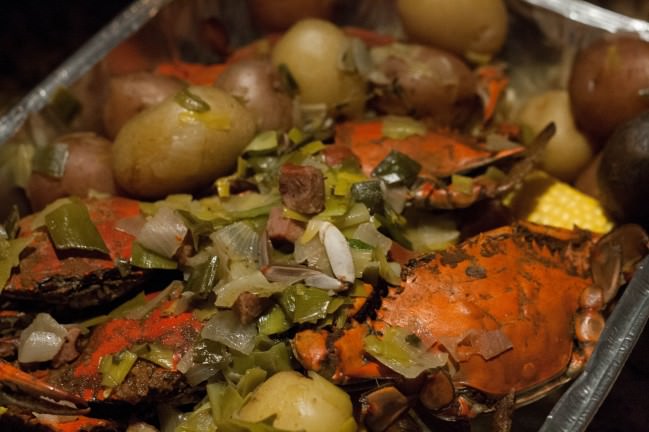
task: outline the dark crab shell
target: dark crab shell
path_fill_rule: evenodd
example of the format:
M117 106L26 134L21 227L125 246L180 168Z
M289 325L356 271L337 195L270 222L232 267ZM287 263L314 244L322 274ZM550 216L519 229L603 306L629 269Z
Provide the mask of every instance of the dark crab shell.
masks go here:
M110 252L109 256L76 252L72 253L57 251L52 244L46 229L42 227L32 230L33 215L20 221L20 237L33 236L33 241L24 249L19 266L1 293L6 298L33 301L42 301L49 304L63 305L72 309L79 309L108 302L129 292L146 281L148 272L142 270L134 269L126 275L122 275L116 265L117 259L130 259L134 237L116 228L116 223L122 219L136 216L140 214L139 202L123 198L113 197L104 199L90 199L84 200L91 218Z

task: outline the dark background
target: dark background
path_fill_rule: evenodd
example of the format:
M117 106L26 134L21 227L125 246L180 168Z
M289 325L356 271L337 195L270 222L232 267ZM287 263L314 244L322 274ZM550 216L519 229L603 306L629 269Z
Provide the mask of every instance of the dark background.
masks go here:
M132 0L73 0L59 1L37 0L4 1L0 8L0 112L33 87L91 36L129 4ZM646 331L638 345L612 391L588 430L594 431L634 431L649 430L649 335ZM514 416L525 416L524 409ZM526 420L518 418L524 424Z

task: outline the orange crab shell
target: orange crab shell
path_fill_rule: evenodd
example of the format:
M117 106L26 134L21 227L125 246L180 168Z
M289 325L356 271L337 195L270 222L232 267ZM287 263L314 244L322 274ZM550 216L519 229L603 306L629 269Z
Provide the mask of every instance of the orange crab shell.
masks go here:
M414 135L401 139L386 138L383 133L383 123L380 119L367 121L340 123L336 128L335 140L337 144L349 148L356 156L360 160L363 172L369 176L375 167L393 150L403 153L420 163L422 167L421 175L425 177L446 177L484 165L496 160L522 153L525 147L519 146L497 151L489 150L486 145L468 137L442 131L428 131L423 135Z
M61 279L79 277L95 272L115 268L115 261L120 258L127 259L131 257L131 249L134 237L115 228L116 222L122 219L136 216L140 214L139 202L119 197L114 197L103 199L90 199L84 200L89 212L91 219L97 228L111 255L106 257L94 255L78 255L67 257L58 254L50 240L46 229L42 228L32 230L33 215L22 219L20 223L21 237L33 236L32 240L23 252L18 271L13 274L3 291L3 295L22 298L34 296L38 297L39 283L56 277Z
M408 271L399 293L395 290L385 299L378 313L378 323L406 328L424 340L434 340L438 342L433 348L443 346L457 362L458 370L453 379L455 383L473 388L496 397L531 389L563 374L569 365L574 349L574 324L580 296L592 283L588 269L588 258L595 242L591 235L583 231L552 230L553 237L539 236L539 227L527 224L502 228L484 233L454 248L417 261ZM478 342L484 335L483 344L495 335L499 335L501 351L488 356ZM503 334L511 344L511 349L502 344ZM550 233L545 228L541 234Z

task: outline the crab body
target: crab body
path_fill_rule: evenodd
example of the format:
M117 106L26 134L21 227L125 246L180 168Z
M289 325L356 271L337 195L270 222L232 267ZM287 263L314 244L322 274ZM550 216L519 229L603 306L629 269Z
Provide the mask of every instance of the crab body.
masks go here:
M61 304L73 309L77 309L110 301L130 291L146 280L146 271L134 269L125 276L121 274L117 266L117 260L130 258L134 237L116 228L119 220L138 216L140 212L139 203L129 199L115 197L103 199L89 199L84 201L92 221L95 225L109 252L109 255L64 252L56 250L44 226L33 228L34 215L25 218L20 221L20 237L33 237L23 253L19 266L1 292L4 297L31 301L39 300L49 304Z
M497 401L513 394L517 407L538 399L580 372L593 349L604 326L603 311L617 289L622 261L634 261L646 252L646 234L638 227L623 229L622 234L630 236L639 246L630 246L614 232L603 238L586 231L555 229L527 223L519 223L483 233L445 251L412 260L403 272L401 285L390 289L373 321L352 326L340 336L307 330L294 339L294 352L305 367L329 372L334 381L347 383L366 378L386 378L395 380L401 388L416 389L423 405L440 417L449 419L472 418L481 412L493 410ZM415 381L404 380L368 355L363 344L367 334L381 334L388 327L400 328L413 335L429 353L448 353L448 366L429 371ZM319 334L336 359L329 365L320 343L312 343ZM380 400L388 393L383 387ZM602 272L604 261L608 270Z
M479 200L498 196L510 189L505 183L515 184L508 178L496 179L486 175L476 176L468 187L459 188L445 180L456 174L462 174L505 158L521 155L525 148L519 145L509 144L503 148L493 149L485 143L472 138L447 131L433 131L429 130L402 138L392 138L384 136L383 128L384 123L380 120L344 123L338 126L336 132L336 144L350 149L360 162L363 172L370 177L378 165L392 152L402 153L420 164L421 168L418 179L409 191L409 198L416 206L450 209L467 207Z

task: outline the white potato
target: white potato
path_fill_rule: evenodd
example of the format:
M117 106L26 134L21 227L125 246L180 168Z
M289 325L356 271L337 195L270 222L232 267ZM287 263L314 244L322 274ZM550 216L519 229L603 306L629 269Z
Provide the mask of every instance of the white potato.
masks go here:
M461 55L468 55L473 54L490 56L499 51L505 40L507 32L507 11L503 0L397 0L397 9L405 30L409 37L417 41L452 51Z
M119 185L130 194L144 198L157 198L174 193L190 192L198 188L207 186L218 177L228 174L235 165L238 156L253 137L256 127L252 114L235 99L222 90L210 87L191 86L187 90L208 105L209 109L199 112L181 106L174 96L137 114L124 125L116 138L113 148L113 165L115 177Z
M549 122L554 122L557 128L555 136L550 140L545 151L542 163L542 168L552 175L564 181L573 181L593 157L593 150L588 140L577 128L571 110L568 92L561 90L551 90L530 98L523 107L518 117L521 123L531 128L534 133L539 133Z
M347 432L356 431L356 426L352 412L353 408L349 395L325 379L310 371L308 378L295 371L283 371L274 375L256 389L239 411L237 416L242 420L256 422L266 419L272 415L276 416L273 426L280 429L295 431L316 432L328 432L332 431Z
M278 42L272 51L272 61L275 66L285 65L299 86L299 102L309 104L324 104L330 109L342 107L341 111L347 114L358 114L362 113L365 101L365 81L358 73L342 70L341 65L341 59L350 45L349 41L343 32L330 22L316 19L307 19L299 22L290 29Z

